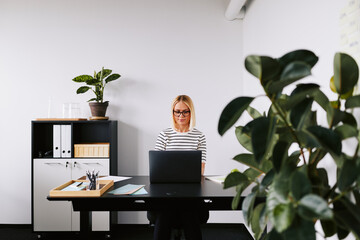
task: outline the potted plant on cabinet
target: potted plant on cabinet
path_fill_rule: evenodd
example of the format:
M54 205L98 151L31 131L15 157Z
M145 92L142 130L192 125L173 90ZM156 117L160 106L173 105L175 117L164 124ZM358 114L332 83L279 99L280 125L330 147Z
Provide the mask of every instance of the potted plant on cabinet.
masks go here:
M315 223L320 222L324 239L336 235L341 240L351 232L356 239L360 239L360 182L359 131L356 119L352 113L353 109L360 106L360 95L352 96L353 90L358 81L359 69L354 59L345 53L336 53L334 59L334 74L330 81L331 88L337 95L337 99L331 102L316 83L308 83L298 84L290 94L284 94L283 89L295 82L310 75L312 67L317 63L318 58L313 52L306 50L296 50L276 59L266 56L249 55L245 60L245 67L248 72L259 79L270 106L268 110L262 114L250 106L254 99L265 96L249 97L239 97L231 101L222 111L218 125L218 131L221 136L233 126L246 110L252 118L246 125L236 127L235 132L238 142L249 152L236 155L233 159L249 167L244 171L233 170L225 179L224 188L236 187L237 193L234 197L232 205L234 210L241 204L245 222L252 230L256 239L260 239L262 235L267 235L266 240L316 240ZM323 168L324 164L329 165L330 161L336 170L335 183L329 181L329 169ZM241 193L253 182L252 192L242 200ZM266 201L255 205L255 200L261 196ZM317 123L321 112L325 123ZM348 149L344 150L345 143Z
M95 95L95 98L88 100L92 115L93 119L108 119L105 116L108 105L108 101L104 101L104 94L105 86L110 82L116 80L122 76L116 73L112 74L112 70L108 69L104 69L104 67L98 72L94 71L94 76L88 75L81 75L76 77L71 80L79 83L85 83L89 86L82 86L77 89L77 94L81 94L86 92L91 89Z

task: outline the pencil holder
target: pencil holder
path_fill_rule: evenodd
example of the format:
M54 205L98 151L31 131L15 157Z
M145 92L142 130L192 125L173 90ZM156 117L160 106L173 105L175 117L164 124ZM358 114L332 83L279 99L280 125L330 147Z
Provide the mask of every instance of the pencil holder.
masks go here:
M88 190L98 190L99 188L99 180L98 173L95 174L94 172L90 173L91 172L87 172L87 178L89 181Z

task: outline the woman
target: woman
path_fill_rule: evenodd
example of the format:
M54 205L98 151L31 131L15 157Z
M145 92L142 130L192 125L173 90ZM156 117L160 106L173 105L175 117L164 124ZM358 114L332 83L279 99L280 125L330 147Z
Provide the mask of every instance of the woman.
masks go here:
M202 132L195 128L195 115L194 106L191 98L185 95L179 95L173 100L171 109L172 121L172 126L160 132L160 133L157 139L155 149L160 151L171 150L198 150L202 151L202 165L201 174L203 175L205 167L206 157L206 140L204 135ZM154 236L154 240L165 239L170 239L171 231L171 226L180 224L184 230L185 236L187 240L196 239L202 239L200 224L207 221L209 215L208 211L199 209L199 211L185 211L163 212L156 212ZM194 202L194 204L198 204L198 202Z

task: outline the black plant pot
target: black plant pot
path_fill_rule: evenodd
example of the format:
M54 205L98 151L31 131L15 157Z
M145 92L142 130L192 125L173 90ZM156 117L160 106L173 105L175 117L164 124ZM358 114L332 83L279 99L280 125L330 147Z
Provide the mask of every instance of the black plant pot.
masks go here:
M90 102L89 104L91 111L92 116L95 117L105 117L106 111L108 106L108 102L98 103L100 102Z

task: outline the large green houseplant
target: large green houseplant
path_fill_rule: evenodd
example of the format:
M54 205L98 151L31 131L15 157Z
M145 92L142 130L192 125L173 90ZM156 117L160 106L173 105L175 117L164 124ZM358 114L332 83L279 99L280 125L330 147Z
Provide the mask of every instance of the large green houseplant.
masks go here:
M357 64L351 56L343 53L336 53L334 59L334 72L330 84L337 97L333 102L321 91L319 85L312 83L304 83L293 86L291 94L285 94L284 88L310 75L312 67L317 63L318 58L313 52L306 50L298 50L286 54L280 58L252 55L246 57L245 67L248 72L259 79L265 95L254 97L239 97L231 101L223 110L219 120L218 131L221 136L232 127L245 111L253 118L245 125L236 127L235 132L238 141L249 152L236 155L233 159L249 167L244 172L232 171L225 179L224 188L236 187L237 193L233 200L233 209L241 207L246 224L251 228L257 240L264 234L268 240L316 240L315 222L320 221L324 233L323 238L335 235L341 240L351 233L360 240L360 197L359 188L360 180L359 133L357 122L352 113L353 108L360 107L360 95L352 96L353 90L358 81L359 71ZM251 106L253 99L265 96L269 101L269 109L262 114ZM332 161L336 170L335 183L330 185L328 169L321 167L321 161ZM240 194L252 183L251 193L243 199ZM345 153L343 146L344 140L350 141L352 148ZM266 201L256 204L254 200L262 198ZM321 113L324 117L322 123L317 122Z
M77 89L77 94L81 94L86 92L91 89L95 95L95 97L88 100L91 109L92 117L105 117L106 110L108 106L108 101L104 101L104 94L105 86L110 82L116 80L121 77L120 74L114 73L112 75L112 70L108 69L104 69L104 67L98 72L94 71L94 76L88 75L81 75L76 77L71 80L79 83L84 83L88 86L82 86Z

